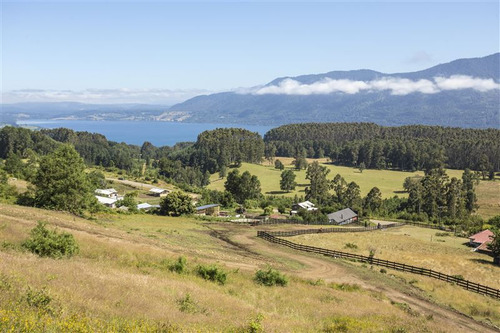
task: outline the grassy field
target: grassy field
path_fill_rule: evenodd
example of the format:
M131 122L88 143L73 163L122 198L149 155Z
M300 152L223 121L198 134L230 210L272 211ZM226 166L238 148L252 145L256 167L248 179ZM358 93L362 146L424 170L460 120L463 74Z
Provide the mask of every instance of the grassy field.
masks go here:
M354 233L339 233L302 235L291 238L292 241L304 244L365 255L369 255L371 249L377 258L433 269L451 275L462 275L465 279L500 289L500 267L492 264L492 257L476 252L472 252L470 247L466 246L468 238L454 237L452 233L444 233L438 230L407 226L374 232ZM347 243L354 244L357 248L346 247Z
M255 231L250 227L225 224L208 224L202 221L186 218L170 218L146 215L102 215L91 221L63 213L10 205L0 204L0 331L69 332L117 331L128 332L146 331L221 332L255 332L260 328L266 332L300 331L305 332L455 332L460 331L454 321L441 316L431 317L428 307L435 307L431 303L419 308L410 307L406 302L423 303L409 295L420 293L412 285L398 280L388 281L381 273L315 257L303 258L291 252L286 252L286 261L278 254L267 251L266 242L255 239ZM80 245L80 254L70 259L54 259L40 258L21 249L20 245L39 220L47 221L51 227L72 233ZM268 265L278 268L289 276L290 282L288 287L264 287L253 282L253 272ZM226 285L218 285L198 277L194 272L198 264L217 264L229 274ZM324 262L325 267L338 270L338 275L329 270L325 272L314 270L309 276L313 280L300 277L306 266L296 264L299 259L303 262ZM180 255L187 257L188 269L184 275L171 272L168 268ZM228 229L238 235L253 235L244 241L234 238L229 242L216 234ZM345 281L346 277L354 284L344 285L334 281ZM331 275L327 281L317 280L323 274ZM356 273L364 276L369 283L356 278ZM396 295L404 295L405 303ZM446 312L450 316L457 316L452 312Z
M364 196L375 186L381 190L383 198L388 198L397 195L401 197L407 197L407 193L404 192L403 185L404 178L417 176L423 176L423 171L413 172L407 172L387 170L365 170L361 173L358 169L354 168L338 166L326 163L326 159L319 159L330 171L328 178L332 179L336 174L340 174L348 182L355 181L360 187L362 196ZM282 192L279 187L281 171L274 168L274 166L263 164L263 165L243 163L240 169L240 172L248 171L259 178L261 185L262 193L267 195L276 194L288 196L300 195L304 195L305 188L309 182L306 178L306 174L305 170L295 171L297 186L296 190L289 193ZM485 218L500 214L500 181L481 181L477 188L478 203L481 207L477 213ZM225 179L219 179L218 173L211 176L211 183L207 188L220 190L224 190L224 185ZM453 177L461 178L462 174L462 170L456 170L448 169L447 173L450 178ZM293 159L289 158L277 158L283 161L286 168L293 169L291 164ZM309 164L316 160L308 159Z

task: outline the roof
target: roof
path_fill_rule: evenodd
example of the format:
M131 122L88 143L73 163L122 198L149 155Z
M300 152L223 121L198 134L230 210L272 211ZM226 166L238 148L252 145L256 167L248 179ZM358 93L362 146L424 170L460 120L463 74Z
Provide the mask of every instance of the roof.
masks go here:
M301 202L296 205L298 205L303 208L305 209L312 208L315 206L312 202L308 201L303 201L305 202Z
M480 232L469 237L470 240L475 243L481 243L481 244L491 240L494 234L489 230L488 229Z
M148 191L154 193L158 193L160 194L165 192L168 190L164 189L157 188L153 188Z
M206 209L221 206L218 204L207 204L209 205L199 206L201 207L196 207L196 209L197 211Z
M160 206L158 205L152 205L148 203L142 203L137 205L137 209L145 209L156 208L160 208Z
M112 198L97 196L96 194L95 198L96 197L98 201L102 204L112 204L116 202L117 200Z
M327 215L329 220L333 220L338 223L339 223L357 216L357 214L349 208L348 208L341 210Z
M474 250L479 251L493 252L488 248L488 244L492 242L490 241L488 241L483 243Z
M115 189L111 188L109 189L96 189L95 192L97 194L110 195L115 194L118 192Z

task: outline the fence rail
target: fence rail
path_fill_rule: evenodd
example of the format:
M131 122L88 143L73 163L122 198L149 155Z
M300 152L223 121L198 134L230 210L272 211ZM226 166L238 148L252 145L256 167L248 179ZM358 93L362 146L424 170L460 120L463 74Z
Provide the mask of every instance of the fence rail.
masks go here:
M365 227L356 227L334 228L325 228L307 229L288 231L268 231L267 234L278 237L287 237L305 234L328 233L334 233L357 232L364 232L369 231L380 230L389 228L398 227L404 225L403 223L394 223L390 224L377 226Z
M279 238L268 232L262 231L258 231L257 236L267 241L288 247L299 251L315 253L335 258L341 258L359 261L392 269L421 275L441 280L449 283L453 283L463 288L477 293L495 298L500 300L500 289L496 289L470 281L464 279L460 277L446 274L422 267L415 266L386 260L339 251L298 244L284 239Z
M259 225L286 224L298 224L319 225L333 225L329 222L316 222L306 223L303 221L292 219L273 219L269 218L267 219L260 219L250 223L255 226ZM400 225L405 224L415 226L445 231L449 232L453 232L453 229L442 225L437 225L426 223L417 222L409 221L402 222L393 222ZM363 223L358 222L354 222L348 225L360 225Z

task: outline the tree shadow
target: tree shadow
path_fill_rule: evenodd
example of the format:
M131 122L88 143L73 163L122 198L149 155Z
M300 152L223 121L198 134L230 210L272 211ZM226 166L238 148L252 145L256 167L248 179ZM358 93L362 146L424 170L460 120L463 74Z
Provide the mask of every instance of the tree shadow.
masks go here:
M306 187L310 185L311 184L297 184L296 186L302 187Z
M489 265L493 266L498 267L493 261L493 257L491 257L491 260L489 260L478 258L469 258L468 260L476 263Z
M399 194L403 194L408 192L404 190L396 190L394 191L392 192L394 193Z
M281 194L285 194L290 192L284 191L268 191L264 193L268 194L275 195Z

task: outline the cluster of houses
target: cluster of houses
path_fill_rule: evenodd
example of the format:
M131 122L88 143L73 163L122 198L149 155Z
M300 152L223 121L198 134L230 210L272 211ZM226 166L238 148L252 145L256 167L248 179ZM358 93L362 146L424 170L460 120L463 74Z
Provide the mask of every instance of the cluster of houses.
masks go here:
M116 207L118 202L124 199L124 197L119 195L117 191L113 188L106 189L95 189L95 196L99 203L107 207L114 209L116 208L124 210L126 208L120 207ZM149 190L149 195L157 197L163 197L169 194L169 190L157 188L153 188ZM159 205L152 205L148 203L141 203L137 205L137 209L142 210L149 210L155 208L159 208Z
M339 225L343 225L353 223L358 221L358 215L353 211L349 208L344 209L327 215L329 223ZM310 201L303 201L305 202L300 202L293 205L290 214L293 215L297 214L300 209L303 209L307 211L315 211L319 209Z

